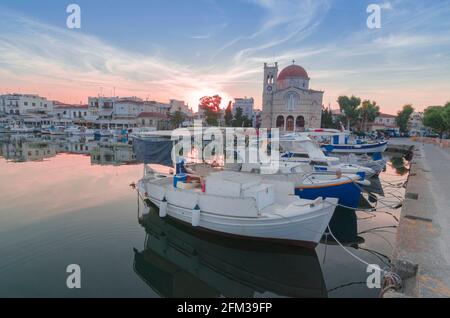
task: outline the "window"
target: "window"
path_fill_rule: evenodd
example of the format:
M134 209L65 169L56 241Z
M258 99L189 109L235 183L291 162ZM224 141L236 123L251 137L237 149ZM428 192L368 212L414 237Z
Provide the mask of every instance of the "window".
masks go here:
M24 106L28 106L28 102L24 102Z
M294 153L292 157L295 158L308 158L309 160L309 156L308 154L298 153Z
M303 130L305 127L305 120L303 116L298 116L296 120L296 126L297 130Z
M278 116L276 122L276 128L280 128L284 129L284 123L285 125L284 118L283 116Z
M34 108L36 105L36 103L33 102L32 105Z
M311 161L310 164L316 166L328 166L328 163L326 162L315 161Z
M286 109L291 112L291 111L295 111L299 106L299 101L300 99L298 94L294 92L291 92L285 95L285 101Z
M293 116L289 116L286 121L286 131L294 131L294 118Z

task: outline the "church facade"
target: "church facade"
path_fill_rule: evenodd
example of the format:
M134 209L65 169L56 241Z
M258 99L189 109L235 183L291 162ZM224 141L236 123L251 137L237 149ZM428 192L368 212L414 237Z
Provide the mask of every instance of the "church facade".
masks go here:
M310 80L308 74L304 68L298 65L293 64L285 68L278 75L278 63L271 65L264 63L264 70L262 108L262 128L278 128L282 131L288 132L301 131L310 128L320 128L321 124L322 108L323 96L324 92L312 90L309 86Z

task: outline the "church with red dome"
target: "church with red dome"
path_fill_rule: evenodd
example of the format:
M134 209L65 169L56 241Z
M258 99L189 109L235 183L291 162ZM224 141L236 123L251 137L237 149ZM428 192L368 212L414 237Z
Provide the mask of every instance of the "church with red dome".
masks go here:
M262 128L278 128L282 131L286 132L303 131L308 128L320 128L321 124L322 108L323 96L324 92L310 89L310 78L307 72L303 67L296 65L294 60L292 65L288 66L278 73L278 62L273 65L264 64L264 84L263 91Z

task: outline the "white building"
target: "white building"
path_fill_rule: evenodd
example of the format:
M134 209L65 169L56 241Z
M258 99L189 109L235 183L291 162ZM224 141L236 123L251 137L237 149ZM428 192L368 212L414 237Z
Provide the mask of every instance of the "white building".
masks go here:
M411 116L408 123L408 128L411 135L415 136L419 136L425 134L426 130L426 129L423 123L423 119L424 113L422 112L414 112Z
M384 131L388 130L397 132L398 134L400 131L400 129L396 123L396 116L388 114L381 113L375 120L374 122L369 125L369 130L372 131L378 131L376 130Z
M254 99L245 97L246 98L235 98L232 108L234 116L235 115L238 108L242 109L242 115L247 117L248 119L252 120L254 116Z
M0 95L0 112L11 115L24 115L27 113L47 113L53 111L53 102L46 99L37 95L27 94L9 94L5 95Z
M182 101L171 99L169 104L170 106L170 113L172 113L172 114L178 111L182 113L187 117L191 118L194 114L192 109L183 101Z
M88 105L78 105L68 104L57 102L55 102L53 112L52 112L55 117L59 119L63 119L78 120L85 119L88 115Z

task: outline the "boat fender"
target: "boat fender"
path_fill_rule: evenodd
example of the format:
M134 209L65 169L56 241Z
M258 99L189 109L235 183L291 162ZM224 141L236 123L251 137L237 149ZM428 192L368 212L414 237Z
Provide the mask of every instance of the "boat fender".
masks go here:
M167 201L165 197L164 197L160 204L159 211L159 216L162 218L166 217L167 215L168 202Z
M199 206L197 204L192 211L192 226L194 227L198 227L200 222L200 217L201 211Z

